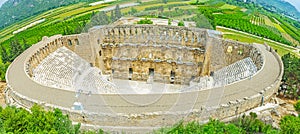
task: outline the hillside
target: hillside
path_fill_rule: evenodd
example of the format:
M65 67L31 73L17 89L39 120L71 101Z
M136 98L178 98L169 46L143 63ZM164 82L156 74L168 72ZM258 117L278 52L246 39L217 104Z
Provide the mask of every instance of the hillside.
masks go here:
M269 1L263 0L256 0L255 2L259 4L264 8L269 11L278 13L287 15L288 16L295 18L300 19L300 12L298 12L298 11L294 6L287 2L282 0L267 0Z
M36 15L45 11L59 7L73 4L81 2L92 2L97 0L9 0L1 6L0 11L0 29L1 29L14 23L22 20L26 18L31 16Z

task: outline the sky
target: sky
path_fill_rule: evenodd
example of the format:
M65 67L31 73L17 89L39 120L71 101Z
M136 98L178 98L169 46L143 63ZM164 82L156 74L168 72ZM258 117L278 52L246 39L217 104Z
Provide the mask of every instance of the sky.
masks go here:
M296 6L296 8L300 13L300 0L284 0L292 4L292 6L293 4L295 8Z
M7 1L8 0L0 0L0 7L1 7L3 3Z

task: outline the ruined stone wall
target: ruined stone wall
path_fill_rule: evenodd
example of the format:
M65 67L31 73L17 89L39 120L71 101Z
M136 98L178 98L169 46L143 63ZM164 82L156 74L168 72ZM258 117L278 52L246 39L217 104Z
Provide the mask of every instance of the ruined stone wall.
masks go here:
M191 77L195 77L200 76L204 60L205 45L207 40L207 35L206 30L196 29L191 29L183 27L162 26L142 25L123 25L119 26L110 26L96 27L89 31L91 42L98 42L90 44L94 46L97 57L96 62L98 67L102 70L104 74L112 74L114 71L114 77L118 78L127 79L130 77L133 80L147 80L149 77L149 68L154 69L155 70L154 81L160 81L170 79L170 72L175 73L175 79L174 83L183 83L187 84ZM129 76L129 68L132 68L133 74ZM182 71L178 66L185 66L186 69ZM145 72L141 72L142 69Z
M102 44L103 55L109 55L112 53L113 57L104 59L104 64L107 70L107 71L114 70L114 77L117 78L128 79L129 77L133 80L147 80L149 77L149 68L154 69L154 81L161 81L161 82L165 79L168 84L170 81L171 71L174 73L175 79L174 83L183 83L187 84L191 77L195 77L200 75L204 58L203 52L204 50L188 48L179 48L175 46L163 45L157 45L153 46L149 45L133 44L120 44L116 45ZM129 68L131 68L133 72L133 76L129 76Z
M95 36L97 37L98 36L105 43L147 43L166 44L166 43L175 45L176 44L182 46L198 47L202 47L205 46L207 35L206 30L200 29L195 29L183 27L166 26L140 25L119 25L117 26L110 26L96 27L90 30L89 33L94 33L99 34ZM100 32L95 32L95 31L99 31Z
M234 41L230 40L225 40L218 38L213 38L211 41L212 46L211 57L211 63L210 68L211 66L211 71L214 71L220 69L225 66L227 66L245 58L250 57L253 61L259 70L261 68L263 61L262 62L263 59L260 53L252 44L248 44Z

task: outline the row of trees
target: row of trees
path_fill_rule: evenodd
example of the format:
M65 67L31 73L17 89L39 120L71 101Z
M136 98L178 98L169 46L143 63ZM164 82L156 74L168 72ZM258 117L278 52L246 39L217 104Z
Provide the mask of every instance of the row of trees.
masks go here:
M157 133L179 134L184 133L210 134L241 134L256 133L277 134L294 134L299 133L300 127L300 117L289 116L289 115L282 118L280 122L280 130L274 128L273 129L271 125L265 123L258 119L257 120L257 115L251 112L249 116L245 116L245 115L227 124L219 121L211 119L208 123L204 124L201 124L197 122L192 122L185 124L182 122L179 123L170 128L164 128L160 129Z
M284 15L279 14L275 12L274 11L276 6L262 6L260 5L262 1L258 2L260 3L251 2L247 2L232 0L222 0L229 4L231 4L246 8L250 12L259 12L269 16L269 18L273 23L277 23L293 38L299 42L300 42L300 33L299 35L300 29L300 23L296 20L294 20ZM291 6L287 3L283 3L289 7ZM275 3L277 4L281 2L276 1ZM270 8L271 7L272 12L269 12ZM294 10L292 7L291 10ZM273 0L271 3L274 2ZM277 10L280 12L282 11ZM277 22L278 20L280 23ZM275 19L274 18L276 18L276 22ZM282 8L282 5L281 6Z
M17 38L14 38L14 39L10 41L9 47L10 49L5 48L3 45L0 45L0 49L1 57L2 62L0 62L0 80L5 80L5 74L8 67L12 61L24 51L31 46L32 45L29 45L23 37L22 41L22 45L20 42Z
M288 41L280 35L279 35L275 33L267 27L262 26L258 25L255 25L251 23L249 18L246 14L242 13L236 13L234 14L218 14L214 15L215 21L217 25L226 27L231 28L249 33L262 37L270 39L282 43L291 45L291 42Z
M93 27L93 26L102 25L107 25L114 22L122 17L121 9L120 8L119 4L117 4L115 8L115 9L110 11L110 16L107 15L107 12L101 11L92 15L92 18L91 18L89 23L86 24L84 30L83 28L83 32L87 32L88 30L89 29ZM135 9L133 8L130 9L132 10L130 11L135 12Z
M80 130L80 123L72 126L72 122L69 118L68 115L64 115L61 110L57 109L46 111L41 107L35 104L30 110L30 112L22 108L18 108L9 106L4 108L0 107L0 133L40 133L63 134L77 134L81 133L86 134L101 134L105 132L100 129L97 131L88 131ZM224 123L217 120L211 119L207 124L201 124L197 122L190 122L186 124L182 122L180 122L172 127L165 127L158 130L154 131L154 133L170 133L168 134L177 133L175 134L184 133L203 133L214 134L212 133L223 134L225 133L230 134L234 134L259 133L276 134L280 133L284 134L299 133L300 127L300 117L288 116L283 117L280 122L280 130L272 128L272 126L261 121L262 120L257 119L257 115L254 113L250 113L249 117L244 115L243 116L234 120L229 123Z

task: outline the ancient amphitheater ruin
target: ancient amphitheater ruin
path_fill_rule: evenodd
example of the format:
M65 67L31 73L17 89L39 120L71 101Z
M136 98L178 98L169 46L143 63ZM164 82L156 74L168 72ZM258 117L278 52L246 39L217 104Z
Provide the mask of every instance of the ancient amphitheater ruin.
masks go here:
M222 34L216 31L204 29L170 26L148 25L110 25L94 27L89 32L76 35L44 37L42 41L32 46L14 60L8 70L6 76L7 81L6 100L8 104L15 105L29 109L34 103L38 103L47 109L58 108L69 115L74 122L80 122L87 127L101 128L114 131L138 131L145 132L165 126L170 126L181 120L188 121L192 120L199 121L206 121L210 118L223 119L237 115L260 105L265 100L269 99L278 89L283 72L283 66L279 56L271 49L265 45L249 44L222 39Z

